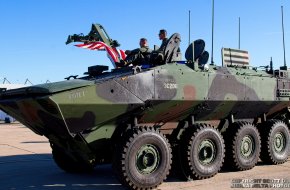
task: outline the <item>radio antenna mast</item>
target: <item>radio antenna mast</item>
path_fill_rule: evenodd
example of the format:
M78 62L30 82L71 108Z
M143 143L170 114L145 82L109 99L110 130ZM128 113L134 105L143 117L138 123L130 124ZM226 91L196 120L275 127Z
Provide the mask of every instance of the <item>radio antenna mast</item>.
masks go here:
M241 31L240 22L241 24L240 20L240 16L239 19L239 32L238 45L238 49L240 49L240 41Z
M191 29L191 12L189 9L189 40L188 45L190 45L191 41L190 37Z
M286 58L285 51L285 43L284 28L284 21L283 10L283 6L281 6L282 20L282 26L283 40L283 44L284 58L284 68L283 69L287 70Z
M214 64L213 55L213 48L214 34L214 0L212 0L212 44L210 45L212 45L211 49L212 47L211 54L211 64Z

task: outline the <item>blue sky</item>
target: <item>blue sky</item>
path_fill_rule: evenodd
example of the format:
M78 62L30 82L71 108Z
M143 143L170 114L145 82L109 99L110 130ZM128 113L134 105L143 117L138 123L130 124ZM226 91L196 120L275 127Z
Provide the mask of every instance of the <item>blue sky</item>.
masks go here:
M159 29L164 28L171 34L177 32L182 36L181 49L184 55L188 42L188 11L191 10L191 40L204 39L206 43L206 50L211 51L211 8L212 0L169 0L165 1L155 0L138 1L128 0L119 1L115 0L41 0L0 0L0 37L1 41L0 50L0 82L3 77L7 77L12 83L24 83L27 77L34 84L44 83L47 79L52 82L61 80L72 74L82 76L89 66L100 64L105 65L112 65L104 52L91 51L77 48L72 45L64 45L69 34L88 33L92 23L99 23L103 25L112 39L118 40L121 45L120 49L132 49L137 48L140 37L146 37L151 47L162 44L158 39ZM274 65L277 68L283 64L282 34L281 19L281 5L284 5L284 16L286 48L286 59L290 68L290 2L286 0L215 0L214 60L217 65L221 65L221 47L238 48L238 18L241 17L241 49L249 50L251 66L268 65L271 56L273 57Z

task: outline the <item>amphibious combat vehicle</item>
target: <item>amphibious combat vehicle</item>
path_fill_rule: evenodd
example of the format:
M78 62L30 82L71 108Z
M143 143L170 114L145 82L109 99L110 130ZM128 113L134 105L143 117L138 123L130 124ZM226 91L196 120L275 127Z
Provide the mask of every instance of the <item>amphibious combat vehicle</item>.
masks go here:
M85 77L70 76L66 81L37 85L18 89L3 91L0 95L0 108L4 110L38 135L43 135L48 138L51 145L53 157L57 165L62 169L68 172L80 172L91 171L96 164L112 163L120 182L131 189L151 189L160 185L170 172L176 172L188 179L203 179L211 177L218 173L223 166L230 167L237 170L245 170L253 168L260 158L263 162L271 164L281 164L287 161L290 149L289 131L290 101L290 72L284 67L278 70L274 70L272 65L263 69L254 68L249 65L248 53L245 51L223 48L223 66L207 65L208 53L204 51L205 43L201 40L197 40L189 46L185 53L186 61L180 61L178 50L181 35L175 33L168 41L166 48L162 52L154 51L163 58L158 62L154 62L154 56L147 65L134 64L128 67L116 68L109 72L107 66L90 66ZM74 41L83 42L88 45L97 42L102 42L110 48L116 48L118 43L110 39L101 25L93 24L91 32L87 35L76 35L69 36L67 43Z

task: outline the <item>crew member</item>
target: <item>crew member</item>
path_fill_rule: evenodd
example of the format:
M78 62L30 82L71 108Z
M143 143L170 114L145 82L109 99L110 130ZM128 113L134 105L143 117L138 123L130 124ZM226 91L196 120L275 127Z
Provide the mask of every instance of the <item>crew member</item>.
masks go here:
M132 64L133 65L139 65L143 64L147 62L149 62L150 56L150 55L152 51L149 47L148 42L146 38L141 38L139 42L140 48L137 48L133 50L126 50L125 52L127 55L126 59L124 61L124 66L128 66Z
M159 39L163 41L162 42L160 48L158 50L159 52L163 52L163 51L165 48L167 44L168 39L167 36L167 31L165 29L161 29L159 32Z

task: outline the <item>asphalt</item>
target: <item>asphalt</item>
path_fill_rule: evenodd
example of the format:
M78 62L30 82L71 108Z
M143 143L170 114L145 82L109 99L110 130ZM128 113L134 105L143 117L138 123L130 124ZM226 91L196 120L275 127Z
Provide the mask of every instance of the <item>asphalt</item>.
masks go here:
M48 190L64 190L68 189L79 190L125 190L115 177L110 165L97 166L92 174L70 174L64 172L56 166L52 158L50 146L46 138L35 134L24 126L16 123L17 124L0 124L0 190L20 190L24 189L39 190L43 189ZM157 189L164 190L191 190L196 189L203 190L232 189L232 181L241 179L251 183L253 179L272 180L280 180L289 181L284 183L290 188L290 159L287 162L281 165L264 165L260 161L257 166L251 170L239 172L226 171L222 171L212 178L204 180L199 180L187 182L181 180L175 177L170 177Z

